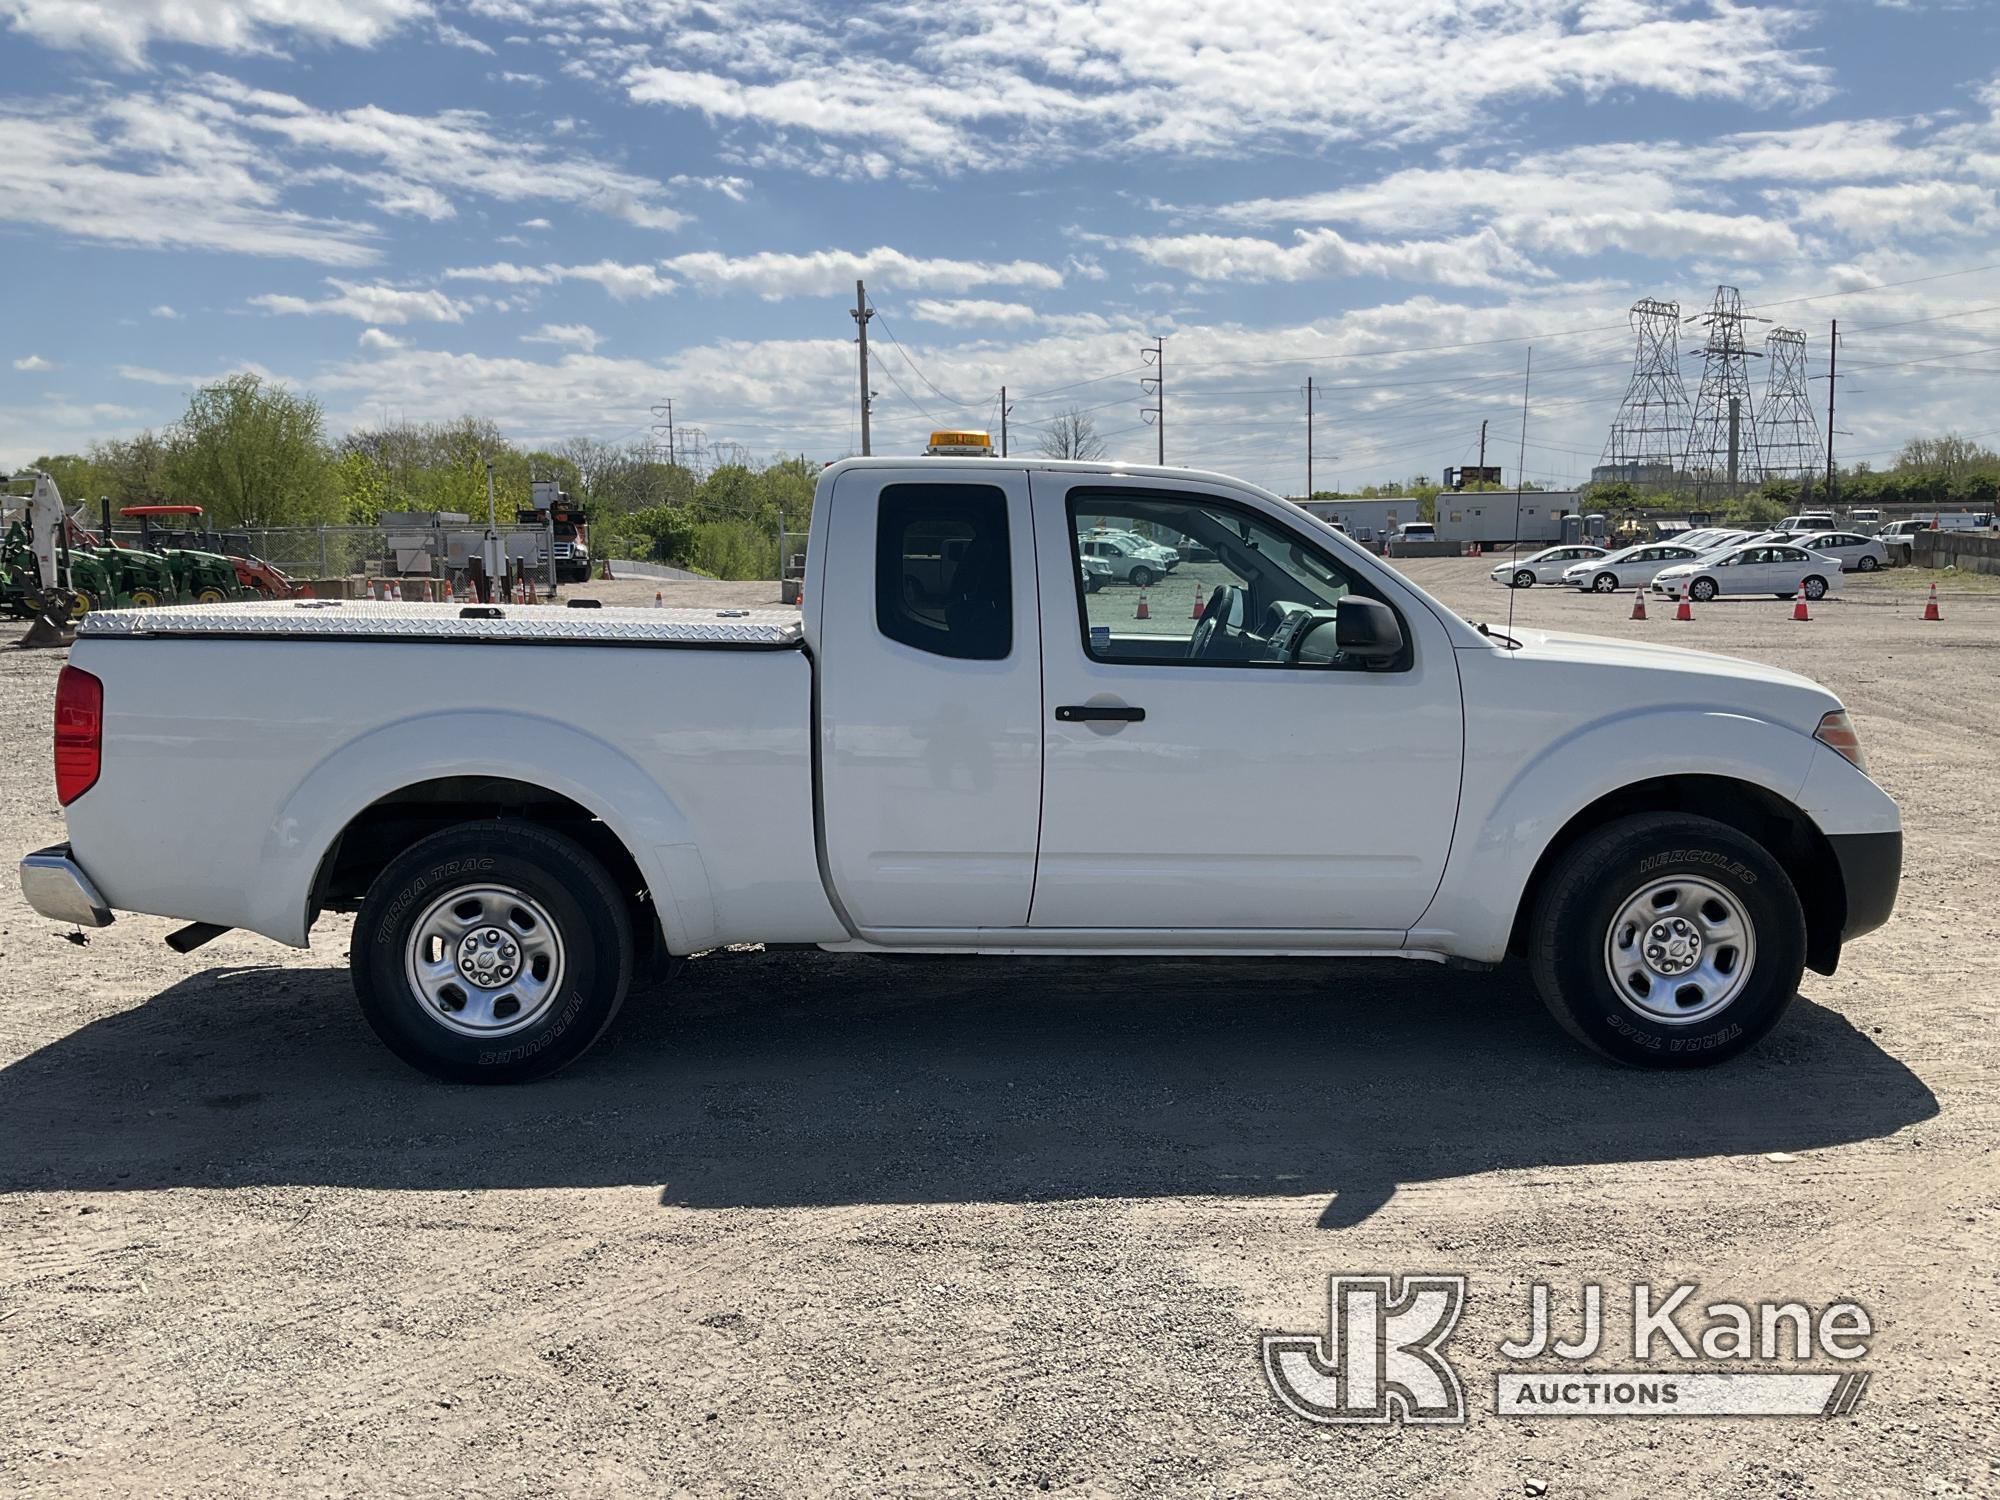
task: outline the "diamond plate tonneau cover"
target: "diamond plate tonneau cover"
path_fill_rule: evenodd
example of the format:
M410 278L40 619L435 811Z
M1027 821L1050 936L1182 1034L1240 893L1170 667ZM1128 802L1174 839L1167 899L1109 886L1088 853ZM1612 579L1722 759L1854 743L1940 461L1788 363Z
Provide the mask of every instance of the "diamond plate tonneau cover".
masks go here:
M802 639L801 617L796 609L572 608L553 606L435 604L293 600L93 611L78 622L80 638L280 637L307 640L353 640L528 644L596 644L630 646L784 649L798 646ZM468 619L468 609L482 612Z

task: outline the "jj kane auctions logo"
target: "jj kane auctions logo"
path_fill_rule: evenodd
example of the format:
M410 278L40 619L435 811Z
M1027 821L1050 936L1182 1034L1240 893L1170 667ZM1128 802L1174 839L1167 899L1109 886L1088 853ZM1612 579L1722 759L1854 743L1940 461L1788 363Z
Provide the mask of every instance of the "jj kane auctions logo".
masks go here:
M1797 1301L1711 1302L1695 1309L1696 1285L1680 1283L1662 1295L1646 1282L1629 1288L1630 1356L1635 1368L1577 1368L1605 1352L1605 1288L1593 1282L1581 1288L1574 1339L1558 1336L1546 1282L1530 1287L1526 1332L1499 1344L1499 1355L1510 1364L1496 1375L1495 1412L1504 1416L1708 1415L1841 1416L1854 1411L1870 1378L1851 1364L1867 1355L1875 1327L1866 1309L1851 1301L1834 1302L1817 1311ZM1315 1423L1463 1424L1467 1413L1463 1382L1444 1351L1466 1305L1467 1277L1453 1274L1367 1275L1330 1275L1325 1333L1266 1335L1261 1342L1264 1373L1278 1399L1295 1414ZM1797 1369L1820 1358L1836 1362L1835 1368ZM1781 1362L1794 1367L1782 1370L1740 1368ZM1736 1363L1738 1368L1688 1368Z

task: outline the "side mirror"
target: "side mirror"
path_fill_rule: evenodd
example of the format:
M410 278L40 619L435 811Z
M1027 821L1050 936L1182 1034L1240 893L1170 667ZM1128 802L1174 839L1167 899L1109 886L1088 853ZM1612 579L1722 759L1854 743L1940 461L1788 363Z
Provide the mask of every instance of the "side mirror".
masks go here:
M1335 645L1345 655L1372 665L1385 665L1404 652L1405 641L1397 616L1387 604L1375 599L1348 594L1337 601L1335 625Z

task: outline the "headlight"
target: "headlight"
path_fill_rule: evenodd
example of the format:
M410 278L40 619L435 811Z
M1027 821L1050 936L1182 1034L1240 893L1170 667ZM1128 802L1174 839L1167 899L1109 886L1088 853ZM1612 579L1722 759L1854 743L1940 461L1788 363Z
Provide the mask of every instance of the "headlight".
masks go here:
M1868 768L1866 758L1859 741L1857 733L1846 711L1842 709L1829 712L1822 717L1813 737L1866 773Z

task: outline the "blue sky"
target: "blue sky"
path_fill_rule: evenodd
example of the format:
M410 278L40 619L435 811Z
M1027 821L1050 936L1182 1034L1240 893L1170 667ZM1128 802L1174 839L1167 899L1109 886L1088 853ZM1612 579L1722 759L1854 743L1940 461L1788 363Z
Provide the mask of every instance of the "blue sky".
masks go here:
M194 382L249 368L317 394L333 428L478 413L524 441L646 438L661 400L712 443L831 459L855 449L852 281L865 275L874 307L876 452L917 451L932 424L991 425L1004 382L1019 443L1069 403L1087 409L1118 457L1151 458L1138 347L1166 337L1168 457L1297 491L1305 477L1304 380L1319 381L1316 480L1350 486L1470 462L1481 419L1492 422L1490 458L1515 468L1521 365L1531 344L1537 371L1525 471L1548 484L1588 473L1630 371L1629 303L1671 297L1693 315L1728 281L1765 317L1807 331L1812 369L1823 370L1828 318L1843 321L1842 452L1886 457L1909 434L1951 430L2000 438L2000 7L1949 0L1834 0L1778 5L1681 0L971 1L830 6L714 0L1 0L0 204L7 336L0 362L0 463L172 421Z

